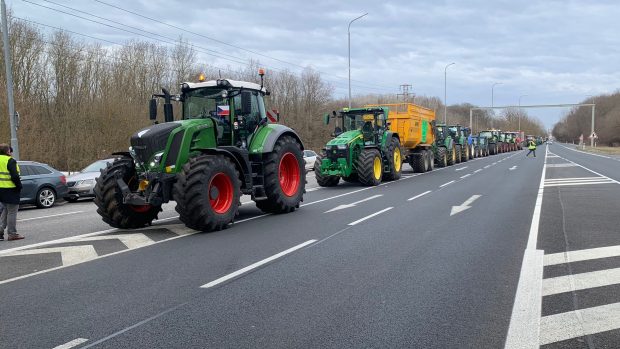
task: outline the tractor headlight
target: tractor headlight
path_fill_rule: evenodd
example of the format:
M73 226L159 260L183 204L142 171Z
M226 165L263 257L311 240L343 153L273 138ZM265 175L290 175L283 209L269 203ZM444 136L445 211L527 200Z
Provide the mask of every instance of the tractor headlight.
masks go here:
M345 144L339 144L338 146L337 144L337 149L343 150L347 149L347 145Z
M161 162L164 152L162 151L157 153L153 156L153 160L150 162L150 166L151 168L159 166L159 165Z

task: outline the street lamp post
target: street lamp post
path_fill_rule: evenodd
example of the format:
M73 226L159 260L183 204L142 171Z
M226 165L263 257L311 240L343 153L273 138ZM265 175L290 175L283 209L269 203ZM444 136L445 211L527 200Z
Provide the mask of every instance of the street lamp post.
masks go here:
M497 85L502 84L504 83L498 82L497 82L492 85L491 107L493 108L494 106L494 87ZM491 118L491 128L493 128L494 110L495 109L491 109L493 113L492 117Z
M444 124L447 125L447 68L450 66L455 64L454 62L447 65L446 66L444 70Z
M367 15L369 13L365 13L365 14L355 18L349 22L348 29L348 80L349 100L349 108L351 108L351 60L350 39L350 28L352 23L357 20Z
M520 124L521 118L521 108L520 110L521 104L521 98L524 97L529 96L527 95L523 95L519 96L519 103L518 101L519 108L518 123L518 127L519 133L521 130Z

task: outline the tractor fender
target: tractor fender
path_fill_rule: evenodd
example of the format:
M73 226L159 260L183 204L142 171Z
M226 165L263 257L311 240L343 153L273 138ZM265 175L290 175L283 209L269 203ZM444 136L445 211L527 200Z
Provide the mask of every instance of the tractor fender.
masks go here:
M115 152L111 153L111 155L116 156L121 156L131 158L131 156L129 152L127 151L118 151L120 152Z
M239 172L239 178L242 184L242 189L248 189L252 188L252 177L251 166L248 158L247 151L235 147L230 146L230 147L209 148L201 149L196 149L203 154L210 155L222 155L228 157L233 163ZM246 154L242 153L245 152Z
M275 145L278 140L283 136L287 135L292 137L298 141L301 147L302 151L305 149L303 143L297 133L292 129L283 125L277 124L268 124L262 127L264 128L257 133L267 132L266 136L257 138L252 140L251 149L251 153L267 153L272 152Z

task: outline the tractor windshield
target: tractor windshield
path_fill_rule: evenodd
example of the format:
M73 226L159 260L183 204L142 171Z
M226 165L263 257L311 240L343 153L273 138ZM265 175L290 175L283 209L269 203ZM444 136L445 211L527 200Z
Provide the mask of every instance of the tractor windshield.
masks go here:
M213 117L227 119L229 115L229 107L228 98L223 96L223 90L220 88L214 87L216 88L203 88L189 91L185 93L183 107L183 119L192 119Z
M353 112L349 112L343 113L344 131L356 130L371 130L375 127L385 127L384 113L378 114L375 120L375 113L366 111L355 111Z
M454 136L455 135L457 135L457 127L449 127L449 129L450 133Z
M488 138L491 138L492 136L492 132L488 131L482 131L484 132L480 132L480 136Z

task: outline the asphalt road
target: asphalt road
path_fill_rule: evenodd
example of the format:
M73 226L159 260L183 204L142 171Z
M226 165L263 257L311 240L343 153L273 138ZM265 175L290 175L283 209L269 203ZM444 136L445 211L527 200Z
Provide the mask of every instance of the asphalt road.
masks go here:
M368 188L345 183L333 188L318 188L310 175L308 189L302 208L287 215L264 215L251 203L243 204L238 222L224 231L200 234L182 227L171 205L164 210L161 221L140 231L112 231L99 220L90 202L70 204L48 210L20 211L20 220L59 213L63 215L19 222L19 230L29 237L21 242L0 244L0 314L3 332L0 348L94 347L99 348L304 348L311 347L504 348L509 331L522 325L514 316L523 272L537 199L543 197L536 248L549 256L537 284L539 298L528 298L542 309L531 322L541 331L537 341L549 348L574 347L572 343L620 344L614 330L569 337L556 331L557 315L615 303L613 289L598 292L593 303L589 294L571 296L576 293L555 278L590 270L591 258L567 269L568 263L557 263L563 251L620 245L611 231L618 225L611 206L618 183L585 184L581 196L559 202L556 193L568 194L562 185L544 188L544 197L538 194L543 170L549 179L587 177L580 166L547 166L562 158L544 158L545 147L539 147L538 158L525 158L525 151L496 155L420 175L406 171L403 179ZM620 162L553 146L552 154L607 171L610 179ZM587 213L599 215L588 218L597 225L584 235L580 229L589 221L579 217ZM598 204L587 212L579 202L593 196ZM556 222L561 211L572 220L563 226ZM567 191L582 189L579 179ZM581 278L576 283L583 286L592 278ZM595 187L605 194L587 194Z

